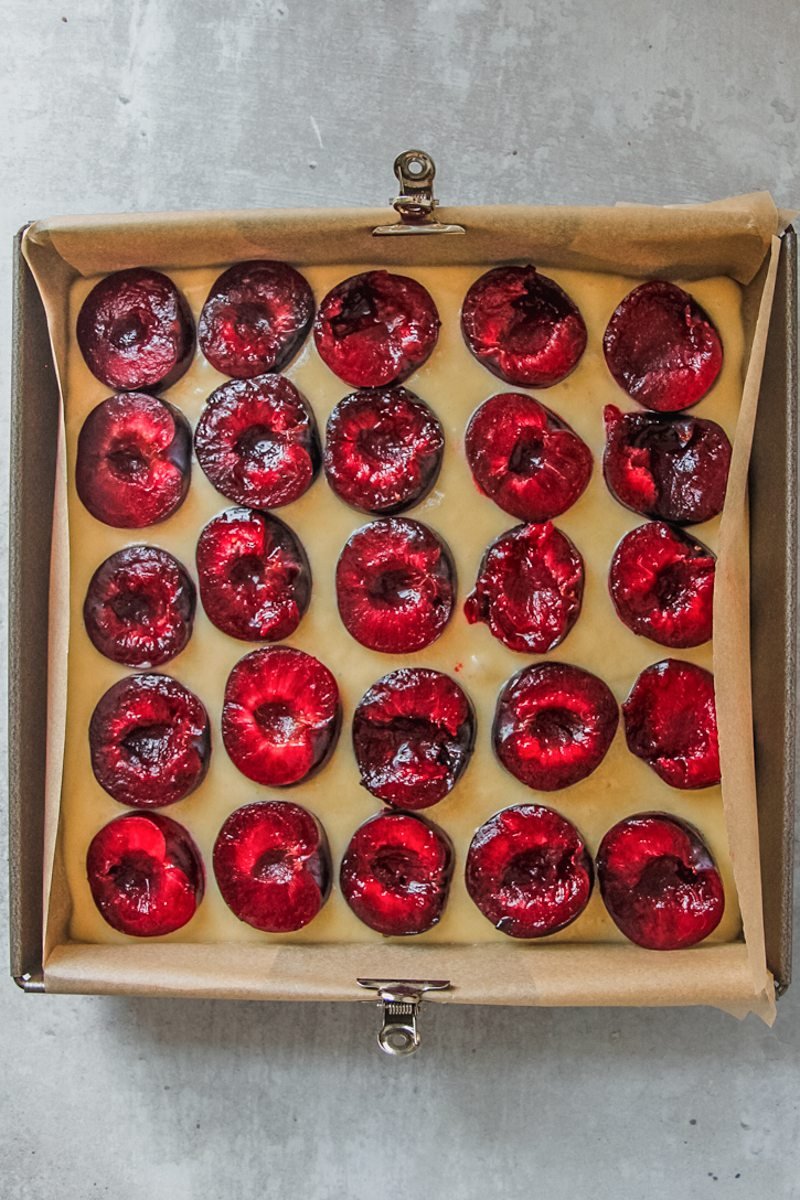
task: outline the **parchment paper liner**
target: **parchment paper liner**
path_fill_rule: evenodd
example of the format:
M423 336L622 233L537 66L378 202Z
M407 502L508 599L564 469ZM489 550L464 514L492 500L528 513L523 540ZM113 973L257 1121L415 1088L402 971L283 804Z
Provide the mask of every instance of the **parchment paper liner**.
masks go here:
M298 264L370 261L388 266L531 260L539 265L691 279L726 274L744 285L746 372L720 540L715 601L714 658L726 823L744 929L744 941L658 955L630 946L593 945L507 946L225 946L132 944L116 948L65 942L69 900L56 852L64 734L68 624L66 617L69 570L63 425L60 433L53 538L49 672L44 900L45 977L47 990L308 999L353 999L355 975L451 978L455 989L440 998L477 1003L658 1005L711 1004L740 1015L752 1010L768 1022L774 1018L774 990L765 962L750 694L749 611L746 499L747 471L779 249L777 236L789 215L778 213L769 195L761 193L708 205L664 209L622 205L613 209L506 207L441 210L441 219L466 225L467 238L369 239L372 227L386 219L384 210L327 210L68 218L36 223L28 230L22 247L43 297L59 380L64 380L67 347L66 296L74 277L146 263L199 266L252 257L281 257Z

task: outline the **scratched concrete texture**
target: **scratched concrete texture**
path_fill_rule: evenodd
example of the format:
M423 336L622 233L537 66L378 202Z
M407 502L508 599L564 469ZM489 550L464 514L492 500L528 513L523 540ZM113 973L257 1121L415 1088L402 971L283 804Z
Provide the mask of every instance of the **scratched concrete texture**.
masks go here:
M7 0L3 6L2 258L8 268L12 232L29 217L111 210L382 203L392 190L391 161L400 148L421 145L437 158L441 195L457 201L696 201L766 187L786 206L800 200L800 10L792 0L605 0L404 0L242 0L232 5L205 0ZM428 1006L423 1015L425 1046L415 1059L388 1061L373 1046L376 1011L360 1005L281 1005L26 996L0 982L3 1087L0 1091L0 1195L6 1200L133 1198L302 1197L306 1200L365 1200L373 1196L523 1199L588 1194L613 1200L800 1197L800 984L782 1001L775 1029L708 1011L548 1011ZM2 462L7 460L8 286L2 287Z

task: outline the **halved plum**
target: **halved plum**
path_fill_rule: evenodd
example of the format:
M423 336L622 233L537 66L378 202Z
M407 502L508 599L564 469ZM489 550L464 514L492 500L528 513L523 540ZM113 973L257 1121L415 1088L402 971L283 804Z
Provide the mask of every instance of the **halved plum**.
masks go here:
M670 418L647 413L623 413L612 404L604 408L607 442L603 460L605 480L610 491L621 504L648 517L684 524L704 522L719 514L724 505L731 454L731 444L723 429L713 421L685 416Z
M89 735L92 769L99 784L119 803L135 807L164 807L185 798L199 786L207 772L211 750L209 721L205 707L197 696L172 678L158 674L140 674L123 678L108 689L97 704L91 717Z
M441 829L418 815L402 812L384 811L371 818L359 827L351 839L341 864L340 885L344 898L357 917L370 928L386 936L410 936L426 932L439 922L447 902L454 863L454 852L450 839Z
M365 512L389 514L399 512L420 502L432 487L439 473L444 445L442 426L428 406L404 387L361 390L346 397L337 404L328 419L324 460L328 482L339 497L353 507Z
M278 641L290 636L297 628L309 604L311 589L311 573L304 549L292 530L275 516L241 507L226 510L210 521L201 532L197 548L197 566L200 595L204 610L213 624L231 637L253 641Z
M524 521L541 522L558 516L575 503L587 486L592 470L592 452L574 431L554 413L532 397L522 393L503 393L494 396L482 404L471 418L464 438L467 458L478 488L506 512Z
M725 902L722 880L709 850L698 831L687 823L665 813L641 813L622 820L605 834L597 856L597 872L602 897L611 918L624 935L639 946L655 950L683 949L695 945L711 934L722 918Z
M584 582L583 561L575 546L566 535L548 523L520 525L501 535L490 545L483 557L474 591L465 600L464 611L469 623L486 623L493 635L510 649L524 653L544 653L561 644L580 614Z
M676 285L663 280L651 280L636 287L622 300L612 315L604 335L603 346L608 368L619 386L633 399L647 408L661 412L674 412L692 407L706 395L716 380L722 367L723 349L718 331L708 314L689 293Z
M569 786L585 778L599 766L612 743L619 721L618 705L608 686L594 674L572 665L546 662L525 667L505 684L499 695L492 732L495 750L500 761L507 770L530 788L541 791L551 791Z
M82 502L92 515L109 526L123 528L142 528L165 520L181 506L188 492L191 468L191 431L187 419L177 408L163 400L142 392L122 392L110 397L91 410L82 427L78 441L75 478L76 489Z
M77 340L87 366L100 381L113 389L130 390L170 387L186 372L193 356L195 340L194 320L185 298L170 279L160 272L145 268L132 268L113 273L103 278L91 291L82 305L77 322Z
M264 375L253 379L229 381L213 391L202 412L195 433L195 449L201 468L217 490L238 503L258 508L275 508L294 502L311 486L319 469L321 456L318 431L313 413L294 385L283 376Z
M213 853L214 872L223 899L238 919L259 930L270 933L286 933L305 928L317 915L330 894L332 871L327 838L319 821L303 807L287 801L268 801L248 804L235 810L224 823L216 840Z
M699 645L709 640L712 634L715 557L708 547L679 529L664 522L648 522L625 535L618 545L611 562L609 577L609 589L618 617L634 633L671 648L685 648Z
M117 931L136 937L154 937L169 934L185 926L195 913L204 893L204 869L200 852L186 829L173 819L154 813L133 813L114 818L95 835L89 847L86 863L88 881L95 904L106 922Z
M470 760L475 738L474 712L469 700L457 683L442 672L424 668L400 668L377 681L364 695L356 708L353 719L353 746L363 786L382 801L410 811L426 808L438 802L452 790Z
M670 786L682 789L696 789L711 786L719 782L721 776L713 675L702 667L678 659L664 659L641 672L623 706L623 713L627 743L631 752L642 759Z
M356 388L381 388L403 381L426 361L436 345L440 324L438 312L431 296L423 286L411 278L382 270L375 270L349 277L334 287L324 298L319 308L314 329L314 337L320 357L337 376Z
M333 752L341 726L341 709L338 686L333 675L319 660L300 650L285 646L261 648L247 655L233 667L226 685L221 724L224 745L235 766L248 778L258 783L274 787L288 786L304 780L321 768Z
M236 264L221 274L214 283L203 307L199 323L199 343L205 358L220 373L236 379L248 379L267 373L280 371L291 359L306 337L314 317L314 301L311 289L304 277L287 263L270 260L252 260Z
M114 553L97 568L90 582L83 608L83 617L88 636L99 651L114 661L133 668L148 668L161 665L172 659L183 650L191 637L196 603L195 586L182 564L164 549L145 545L133 545Z
M349 633L366 648L386 653L409 653L424 649L440 636L452 614L455 596L455 570L449 550L441 539L425 524L405 518L384 518L358 529L348 540L339 558L336 573L337 602L341 618Z
M539 273L533 265L501 266L489 270L471 285L462 307L461 321L463 336L470 351L491 372L511 385L543 388L552 386L567 377L576 366L586 347L587 335L586 327L578 308L564 290L552 279Z
M580 832L564 817L550 808L537 805L518 805L499 811L478 829L468 851L465 876L467 890L474 903L493 926L510 937L528 939L543 937L560 931L574 921L586 907L592 891L594 876L592 861Z

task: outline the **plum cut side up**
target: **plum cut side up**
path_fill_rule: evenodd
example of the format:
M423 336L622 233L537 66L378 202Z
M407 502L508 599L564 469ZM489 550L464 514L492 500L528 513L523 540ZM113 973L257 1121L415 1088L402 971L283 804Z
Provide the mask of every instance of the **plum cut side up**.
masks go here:
M517 805L498 812L478 829L468 850L465 877L468 894L486 919L498 930L513 938L530 939L544 937L562 930L580 916L591 896L594 878L593 864L582 837L574 825L556 811L540 805Z
M664 522L649 522L626 534L619 544L612 559L609 574L609 591L619 619L634 633L671 648L694 647L707 642L712 636L715 571L716 559L710 549L681 530Z
M88 882L94 902L105 921L117 931L135 937L156 937L172 933L186 925L194 915L203 897L205 882L204 868L200 853L187 830L175 820L156 813L132 813L114 819L95 835L88 849L86 864Z
M356 531L347 542L337 563L336 574L337 603L342 621L351 636L367 648L385 653L412 653L427 647L441 635L452 615L455 599L455 569L449 549L433 530L420 522L400 517L378 519Z
M424 668L402 668L385 676L370 687L357 706L353 719L353 747L363 786L373 795L387 804L410 810L426 809L451 793L468 764L475 741L475 720L471 703L458 684L442 672Z
M454 852L449 837L431 822L415 814L393 811L379 813L360 826L351 839L341 864L340 883L343 896L355 915L370 928L386 936L412 936L426 932L439 922L446 906L454 863Z
M83 504L95 518L107 525L119 528L142 528L167 520L180 506L187 496L191 472L191 431L187 419L177 408L163 400L142 392L121 392L107 399L92 409L82 426L78 441L75 477L76 489Z
M634 400L652 411L669 413L687 409L698 403L711 389L722 369L723 349L717 329L708 314L685 290L667 281L653 280L639 285L624 298L613 313L604 334L603 347L607 365L616 382Z
M474 589L464 602L464 612L469 624L485 623L493 635L511 650L523 653L545 653L555 648L565 639L580 614L584 584L584 570L581 555L568 537L550 523L519 525L498 537L489 547L483 557Z
M197 547L197 568L201 603L211 622L228 636L251 641L280 641L294 633L307 609L311 593L311 573L305 552L298 538L286 524L271 514L238 507L227 510L211 520L203 529Z
M185 298L165 274L145 268L131 268L108 275L95 285L82 305L77 322L77 342L88 368L101 382L116 390L136 391L170 387L186 372L193 357L195 341L194 321Z
M202 411L195 433L195 451L203 472L219 492L237 503L256 508L274 508L293 503L303 496L315 479L321 463L321 452L316 422L310 407L293 384L282 376L264 375L252 379L228 381L213 392Z
M559 383L575 369L586 347L587 329L578 308L567 294L553 279L539 273L533 265L496 267L490 270L472 284L463 302L461 318L462 333L469 350L488 370L508 383L517 386L546 388Z
M118 802L134 807L164 807L185 798L199 786L207 772L211 749L209 721L205 707L196 695L172 678L158 674L140 674L127 677L111 686L96 705L90 722L89 735L92 769L100 785Z
M602 898L611 918L624 935L639 946L660 951L688 948L704 940L718 925L724 912L725 900L722 879L709 850L698 831L685 822L665 813L641 813L621 821L604 835L597 857L597 872Z
M116 662L134 668L148 668L162 665L175 657L185 648L192 634L196 600L194 584L182 564L165 550L146 545L127 546L113 554L98 567L89 584L83 610L84 624L89 638L100 653Z
M608 686L594 674L572 665L546 662L523 668L503 688L498 699L493 728L493 742L498 759L509 772L527 786L538 791L552 791L570 786L584 779L599 766L609 749L619 723L618 705Z
M721 775L713 674L701 667L679 659L665 659L642 671L622 707L627 743L632 753L646 762L664 782L677 789L699 789L719 783Z
M540 522L550 520L564 512L576 502L587 487L592 471L592 452L572 429L553 412L528 395L520 393L502 393L484 402L470 420L465 437L466 454L476 485L503 510L523 521Z
M428 406L404 387L360 391L347 396L336 405L327 423L324 463L329 485L344 502L361 511L378 514L394 514L417 504L429 493L439 473L444 445L442 426Z
M606 441L603 463L605 480L610 491L622 505L645 516L681 524L701 523L718 515L723 509L732 450L730 442L723 429L713 421L687 416L671 417L642 412L624 413L613 405L607 405L604 410Z
M310 286L302 275L287 263L270 260L253 260L236 264L221 274L213 285L203 307L197 334L203 355L217 371L234 379L247 379L282 370L298 350L307 335L314 317L314 300Z
M383 270L375 270L349 277L334 287L325 297L320 305L314 328L314 336L319 356L337 376L355 388L382 388L404 381L427 360L436 345L440 324L438 312L430 295L423 286L411 278Z
M285 645L254 650L238 662L231 672L226 685L222 716L222 739L228 754L235 766L248 778L260 784L275 787L289 786L309 777L323 766L333 752L341 725L341 707L338 687L332 674L320 661L303 651Z
M290 933L305 927L318 915L331 890L332 867L326 834L317 818L300 805L285 801L266 801L248 804L235 810L225 822L216 839L213 854L214 873L224 901L238 919L256 929L270 933Z

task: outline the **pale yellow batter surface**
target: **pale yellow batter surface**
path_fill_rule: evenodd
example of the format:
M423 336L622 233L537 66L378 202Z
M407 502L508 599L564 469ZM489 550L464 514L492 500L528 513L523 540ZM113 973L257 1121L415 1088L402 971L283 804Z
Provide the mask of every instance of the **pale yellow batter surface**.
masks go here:
M283 791L261 787L243 777L228 759L218 730L225 682L232 665L256 646L226 637L209 622L199 602L193 637L184 653L161 669L194 690L204 701L212 722L213 751L209 773L196 793L164 811L190 829L207 863L207 895L192 921L165 942L381 942L350 912L336 886L322 912L306 929L291 935L266 935L238 921L221 900L210 865L216 833L230 812L252 800L281 797L304 804L318 816L329 834L335 873L352 832L381 806L361 785L350 743L351 715L365 689L383 674L410 661L453 674L470 695L477 714L477 740L470 766L450 796L424 814L451 834L458 860L447 910L437 928L408 942L470 943L510 941L491 927L470 901L462 881L465 856L474 830L497 809L534 800L554 807L577 825L594 853L606 829L628 814L654 809L671 812L696 824L707 840L722 871L726 893L725 917L710 941L728 941L740 935L740 920L718 786L698 792L672 790L627 750L622 725L604 762L588 779L556 793L536 794L508 774L496 761L490 740L496 693L507 678L535 658L506 650L483 625L468 626L461 610L485 548L494 537L517 522L477 492L463 453L463 434L470 415L481 402L507 387L473 359L461 339L460 302L487 264L468 267L421 267L407 271L431 292L443 322L432 358L405 384L429 404L444 425L446 442L442 471L432 494L406 514L426 522L449 543L458 570L458 607L442 638L414 656L381 655L362 648L343 628L336 607L333 568L348 534L369 520L337 499L321 474L301 500L277 511L304 542L313 573L312 602L291 643L319 657L337 676L344 706L342 737L330 762L313 780ZM89 579L100 562L122 546L145 541L173 552L195 577L195 544L203 524L232 503L215 491L195 462L187 501L168 522L137 532L111 529L96 521L79 502L73 484L77 437L87 413L110 392L89 373L72 338L65 399L70 492L71 612L67 722L60 838L73 906L70 934L75 941L129 944L103 921L93 904L85 874L85 852L94 833L124 810L99 787L91 771L87 731L92 709L106 688L128 672L97 653L84 632L81 610ZM616 503L605 486L601 466L604 404L635 408L609 375L602 355L602 335L614 307L638 281L623 277L548 269L579 305L588 329L588 347L573 375L552 388L534 393L575 429L593 450L595 471L583 498L555 522L574 540L585 561L586 584L582 614L566 639L548 658L588 668L606 681L621 703L640 670L671 652L630 632L616 617L607 592L607 566L620 537L643 520ZM741 393L744 352L740 288L726 277L684 284L711 315L724 339L724 365L714 389L692 412L719 422L733 440ZM351 390L320 361L311 337L286 372L313 407L322 432L332 407ZM224 379L197 353L189 372L164 395L195 424L207 397ZM550 941L625 941L606 915L597 890L578 921ZM196 318L219 269L168 271L188 299ZM331 286L365 266L302 268L319 302ZM70 297L71 331L81 304L96 280L76 282ZM695 528L698 538L717 549L719 518ZM712 668L711 644L676 655Z

